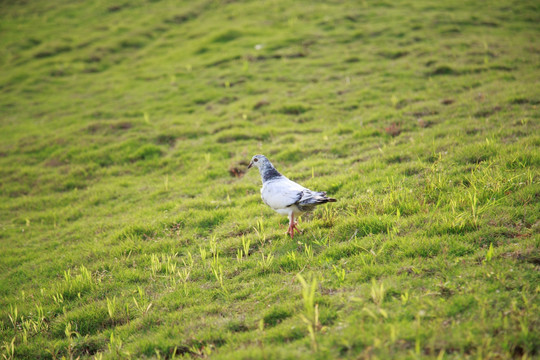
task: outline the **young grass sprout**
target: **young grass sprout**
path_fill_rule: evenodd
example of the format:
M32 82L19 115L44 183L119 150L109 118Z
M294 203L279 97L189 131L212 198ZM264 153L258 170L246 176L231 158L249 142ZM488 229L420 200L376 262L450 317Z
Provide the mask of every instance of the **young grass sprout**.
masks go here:
M211 269L214 276L217 281L218 282L223 293L225 295L228 293L224 285L223 276L223 269L220 263L219 262L219 253L216 252L214 255L213 260L211 264Z
M107 308L110 320L114 323L116 314L117 312L117 301L116 296L113 296L112 300L111 298L110 300L108 296L106 299L107 304Z
M114 337L114 332L111 332L111 334L109 340L108 348L110 353L117 354L115 355L120 356L121 354L120 352L123 346L123 342L122 341L118 336Z
M178 270L177 274L182 284L185 296L188 296L188 287L187 287L192 268L186 266L180 270Z
M271 254L269 254L265 257L264 253L261 253L261 259L262 260L258 261L258 265L261 271L266 272L270 267L274 259L274 256Z
M337 279L340 284L344 282L346 274L346 273L345 269L335 266L337 265L332 265L333 269L333 272Z
M156 276L161 270L162 266L160 260L159 262L159 257L155 254L151 254L151 272L153 277L157 277Z
M54 301L59 303L63 298L67 297L71 299L76 296L80 297L84 292L91 291L94 289L99 282L99 280L94 280L91 273L83 264L79 269L79 274L74 276L71 274L71 270L64 271L64 280L58 288L57 294L62 295L61 299L59 297Z
M69 358L70 360L74 359L75 351L75 343L74 338L80 338L81 336L77 331L73 330L72 329L72 323L68 322L66 325L64 332L68 341L68 345L67 349Z
M297 262L296 252L292 251L289 251L286 256L287 256L287 258L290 262L295 263Z
M10 312L8 315L9 318L15 331L17 331L18 314L18 310L17 306L12 306L10 303Z
M490 245L486 254L485 258L483 262L485 264L491 262L492 259L494 254L493 243L490 243Z
M210 248L210 252L213 256L214 255L218 252L217 244L217 239L215 235L213 235L209 242Z
M377 283L375 279L372 279L371 293L371 297L374 303L378 306L380 306L384 301L385 296L386 292L385 291L384 285L381 281L381 283Z
M304 252L306 256L306 258L310 261L312 261L314 256L312 246L307 244L304 244Z
M251 239L246 239L244 235L242 237L242 243L243 253L245 257L249 256L250 246Z
M300 316L303 321L306 325L311 341L313 351L318 351L318 345L315 333L322 329L319 320L318 304L315 304L315 293L318 285L316 277L312 275L310 283L300 274L297 274L297 278L300 282L302 286L302 296L304 308Z
M16 337L13 337L11 341L12 342L4 342L2 346L3 353L2 354L2 359L7 360L11 360L15 359L15 343Z
M147 314L152 306L152 303L147 300L143 289L139 286L137 286L137 291L139 300L137 300L135 296L132 297L134 305L140 316L143 316Z
M266 236L264 230L264 224L263 219L258 219L255 227L252 228L255 230L255 231L260 244L263 245L266 241ZM249 245L248 243L248 247L249 249Z
M199 246L200 255L203 262L204 260L205 262L205 260L207 256L207 250L201 246Z

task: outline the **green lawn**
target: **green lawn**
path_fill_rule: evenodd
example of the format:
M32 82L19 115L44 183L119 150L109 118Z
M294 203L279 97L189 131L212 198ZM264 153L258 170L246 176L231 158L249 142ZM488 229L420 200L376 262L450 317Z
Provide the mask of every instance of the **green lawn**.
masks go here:
M183 1L162 0L106 1L3 1L0 6L0 352L2 359L166 359L177 358L254 359L528 359L540 356L540 42L540 4L536 1L294 1ZM286 234L287 220L261 203L259 172L246 169L251 156L264 153L288 178L339 199L300 219L304 233L291 240Z

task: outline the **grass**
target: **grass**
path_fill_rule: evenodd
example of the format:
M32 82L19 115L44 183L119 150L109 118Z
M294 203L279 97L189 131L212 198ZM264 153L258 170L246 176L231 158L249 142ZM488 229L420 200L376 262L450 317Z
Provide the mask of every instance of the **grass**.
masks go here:
M395 0L374 2L208 2L138 1L111 3L54 1L3 2L0 6L0 110L0 353L3 359L244 358L437 358L536 358L539 353L539 153L539 6L535 1L449 2ZM287 221L261 203L259 174L245 171L250 157L259 152L269 157L282 173L308 187L326 191L339 202L319 208L299 223L304 232L292 240L285 235Z

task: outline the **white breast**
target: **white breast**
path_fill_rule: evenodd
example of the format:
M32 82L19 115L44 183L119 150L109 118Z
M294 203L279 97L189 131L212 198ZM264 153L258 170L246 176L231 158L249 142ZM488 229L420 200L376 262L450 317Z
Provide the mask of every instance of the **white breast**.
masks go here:
M293 211L298 212L299 210L293 204L299 200L300 194L305 188L298 184L284 177L278 179L269 181L264 184L261 190L261 196L263 201L269 206L277 212L281 214L286 215Z

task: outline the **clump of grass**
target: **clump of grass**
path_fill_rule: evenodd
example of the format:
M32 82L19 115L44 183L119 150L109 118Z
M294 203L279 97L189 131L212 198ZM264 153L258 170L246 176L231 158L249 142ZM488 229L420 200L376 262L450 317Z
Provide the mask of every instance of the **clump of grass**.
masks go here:
M238 249L237 252L237 261L241 263L242 259L247 258L250 254L250 248L251 240L246 238L243 234L242 237L242 248Z
M163 154L163 152L160 148L155 145L149 144L143 146L137 150L130 156L130 160L133 161L146 160L150 160L158 158Z
M263 252L262 254L261 252L261 261L260 259L257 263L259 268L262 272L267 272L270 268L274 260L274 255L270 254L269 253L266 257Z
M286 104L288 105L283 105L279 110L279 112L288 115L300 115L310 110L310 108L304 105L298 104Z
M373 278L370 292L372 300L377 306L381 306L384 301L386 293L385 288L383 283L377 283Z
M292 315L291 312L283 308L278 307L274 307L264 315L263 319L264 323L265 326L272 327L277 325Z
M227 296L228 292L225 286L223 278L223 268L219 261L219 253L215 251L213 259L211 263L211 271L219 285L223 294Z
M148 314L153 305L153 303L148 300L144 291L140 286L137 286L137 296L132 296L133 303L136 311L138 312L139 316L143 316L147 314Z
M491 262L492 259L494 254L493 243L490 243L488 250L485 257L484 263L488 263Z
M300 315L301 318L306 325L310 338L312 347L314 351L317 351L319 347L316 336L316 333L321 329L321 325L319 321L319 311L318 304L315 303L315 293L318 283L316 278L313 275L310 280L306 280L301 274L297 274L297 278L300 282L302 286L302 298L304 307L303 311Z
M111 300L108 296L106 299L107 305L107 309L110 320L114 322L117 314L118 309L117 306L117 301L116 296L112 296L114 297Z
M100 283L99 279L94 279L89 270L82 264L79 269L78 274L72 276L71 269L64 271L64 278L61 284L57 288L56 292L53 296L56 302L63 302L64 299L71 299L75 297L80 296L86 292L94 290Z
M304 245L304 253L306 257L309 261L312 261L314 256L313 250L312 246L306 243Z
M345 269L337 267L336 265L332 265L332 267L333 273L337 280L338 280L339 284L343 283L345 281L346 273Z
M459 73L455 69L448 65L441 65L437 67L432 71L431 70L430 75L456 75Z
M232 41L242 36L242 32L238 30L232 29L230 29L214 37L212 41L215 42L220 43L224 43Z
M119 337L114 335L114 332L111 332L108 345L107 345L109 352L110 353L115 354L116 356L120 356L124 354L122 354L123 342Z
M13 337L10 342L4 341L2 345L2 358L5 360L11 360L15 359L15 343L16 337Z
M71 322L68 322L65 327L65 328L64 332L67 339L68 340L67 353L69 359L74 359L75 357L75 353L76 349L75 348L76 344L75 339L77 339L81 337L81 336L77 331L73 330L73 326Z

